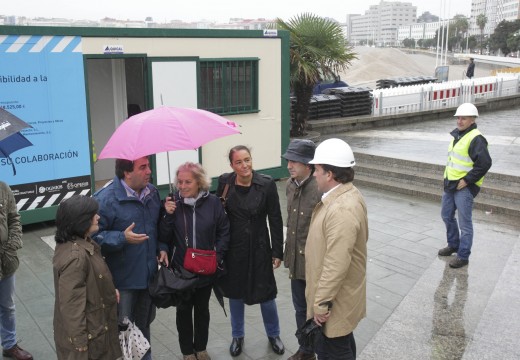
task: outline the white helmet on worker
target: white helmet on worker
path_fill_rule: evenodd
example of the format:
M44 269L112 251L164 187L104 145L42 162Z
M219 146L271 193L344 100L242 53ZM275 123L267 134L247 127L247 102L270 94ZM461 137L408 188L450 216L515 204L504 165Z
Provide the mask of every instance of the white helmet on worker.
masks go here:
M315 151L314 158L308 164L325 164L344 168L353 167L355 163L354 155L349 145L343 140L335 138L331 138L324 141L318 145Z
M476 106L470 103L462 103L457 109L455 114L454 115L455 117L462 116L473 117L477 117L479 116L477 107Z

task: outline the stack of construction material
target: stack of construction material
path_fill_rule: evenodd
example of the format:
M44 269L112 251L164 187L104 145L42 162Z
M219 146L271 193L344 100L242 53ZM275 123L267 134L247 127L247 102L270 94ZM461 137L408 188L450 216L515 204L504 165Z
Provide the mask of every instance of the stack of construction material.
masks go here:
M309 120L314 120L330 118L334 118L341 117L341 101L339 97L332 95L312 95L309 106ZM294 106L296 101L296 97L291 97L291 119L294 119Z
M432 76L414 76L410 77L397 77L393 78L381 79L376 82L377 89L391 88L394 87L415 85L419 85L431 83L437 81L437 78Z
M318 95L312 95L309 108L309 119L316 120L322 119L331 118L341 117L341 102L339 97L332 95L327 95L322 94Z
M365 87L354 87L350 86L348 87L330 88L323 91L330 96L336 95L341 101L341 117L346 117L363 115L367 115L371 114L373 101L372 89Z

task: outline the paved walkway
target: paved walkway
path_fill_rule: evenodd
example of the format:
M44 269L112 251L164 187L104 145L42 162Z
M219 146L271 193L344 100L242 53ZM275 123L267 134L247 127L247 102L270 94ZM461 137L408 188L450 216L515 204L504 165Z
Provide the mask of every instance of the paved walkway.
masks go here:
M520 275L520 224L511 225L498 215L475 211L475 236L472 256L469 267L457 270L449 269L446 259L437 257L437 250L445 245L444 226L440 218L439 203L398 194L361 188L368 206L370 227L367 296L368 314L355 331L359 359L518 359L520 346L517 340L520 324L514 315L520 313L520 288L517 280ZM52 248L41 239L53 235L54 228L51 222L24 226L24 248L20 251L21 265L17 275L17 311L18 335L22 347L32 352L36 359L55 359L52 325L54 295L52 273ZM410 159L425 159L443 164L448 141L445 134L454 128L454 119L450 118L443 122L394 127L369 133L365 131L336 135L347 140L355 150ZM298 349L294 335L295 325L287 269L281 268L275 271L279 290L277 301L283 340L287 349L286 354L280 357L272 352L265 336L259 306L246 307L246 336L244 353L236 359L285 359ZM520 175L518 160L520 125L515 125L519 110L509 110L495 114L483 115L478 124L490 141L490 147L494 160L493 171ZM152 326L153 359L181 359L177 338L174 309L160 309ZM214 360L229 359L230 324L216 300L212 299L210 332L208 350ZM285 207L284 182L278 182L283 210Z

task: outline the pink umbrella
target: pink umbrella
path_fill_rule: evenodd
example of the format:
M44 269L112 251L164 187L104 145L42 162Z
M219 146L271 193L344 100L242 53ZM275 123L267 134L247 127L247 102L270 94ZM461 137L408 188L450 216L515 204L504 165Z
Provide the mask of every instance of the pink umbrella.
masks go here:
M153 154L170 151L196 149L212 140L226 136L240 133L237 124L211 112L199 109L162 106L133 116L124 121L115 131L99 155L98 159L115 158L133 160Z

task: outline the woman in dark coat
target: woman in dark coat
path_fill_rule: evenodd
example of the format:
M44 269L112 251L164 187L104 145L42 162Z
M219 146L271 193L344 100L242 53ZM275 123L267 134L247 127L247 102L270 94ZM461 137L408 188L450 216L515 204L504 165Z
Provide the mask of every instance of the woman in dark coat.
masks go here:
M214 195L209 193L210 180L200 164L188 162L178 168L176 174L176 184L179 191L174 195L174 199L168 198L165 204L166 214L161 221L159 227L160 241L168 243L173 251L173 263L178 266L183 266L187 247L208 250L216 249L217 255L217 262L220 264L226 252L229 240L229 222L219 199ZM190 298L185 300L177 306L176 321L180 347L184 360L211 360L206 349L210 322L209 301L215 276L211 275L207 276L199 275L198 282Z
M54 323L54 336L58 360L64 359L71 360L103 359L110 360L119 359L122 355L118 336L117 305L119 295L114 286L111 274L101 254L99 245L89 237L98 230L98 203L92 198L80 195L76 195L60 203L56 217L56 246L53 261L55 296Z
M242 351L244 339L244 305L260 304L266 333L273 350L279 354L284 354L284 346L279 336L280 330L276 304L277 289L273 270L279 267L283 254L283 224L276 185L271 177L253 171L251 153L247 147L240 145L231 149L229 154L230 166L235 171L219 176L217 195L226 198L226 210L231 224L231 235L229 249L225 259L227 273L219 282L225 296L229 297L232 329L232 341L230 349L231 356L238 356ZM265 221L269 220L269 230Z

